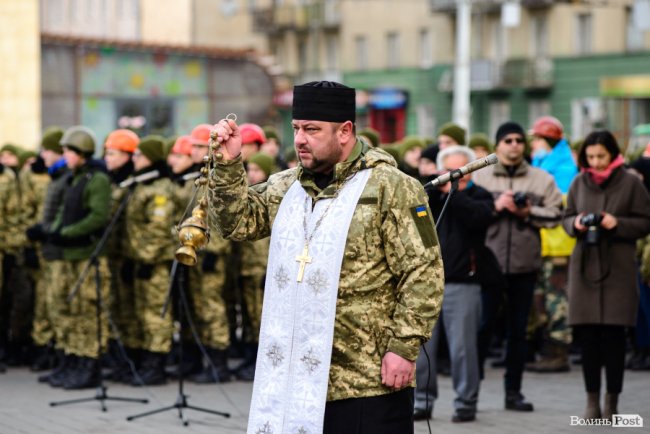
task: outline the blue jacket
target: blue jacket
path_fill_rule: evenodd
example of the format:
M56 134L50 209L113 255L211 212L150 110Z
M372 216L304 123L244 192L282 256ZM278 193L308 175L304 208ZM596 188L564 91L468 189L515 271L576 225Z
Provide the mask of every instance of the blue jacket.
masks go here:
M567 139L563 139L556 144L550 153L537 157L533 157L531 166L540 168L553 176L558 187L563 194L567 193L571 183L578 173L578 170L573 158Z

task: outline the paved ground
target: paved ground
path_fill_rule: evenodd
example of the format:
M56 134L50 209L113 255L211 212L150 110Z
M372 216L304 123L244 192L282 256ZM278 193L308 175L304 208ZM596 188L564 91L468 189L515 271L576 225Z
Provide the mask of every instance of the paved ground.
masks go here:
M33 433L94 433L240 433L245 431L251 388L251 384L236 382L220 386L202 386L187 384L188 404L231 413L230 419L191 410L184 411L191 424L183 428L176 409L129 422L125 420L127 416L174 404L177 394L177 382L146 390L108 383L110 396L150 398L150 404L142 404L107 401L108 412L103 413L97 401L50 408L50 401L90 397L94 396L94 390L73 392L58 390L36 382L36 375L25 369L13 369L0 376L0 434ZM441 399L437 402L431 428L433 433L563 433L618 432L614 428L570 427L570 416L583 414L584 400L581 374L577 366L572 372L563 374L524 374L524 393L535 405L536 411L527 415L504 411L500 370L488 370L487 377L482 386L477 422L461 425L450 423L453 396L450 379L440 378ZM639 414L644 418L645 429L629 429L623 432L650 432L650 372L626 372L625 387L619 409L622 414ZM417 422L416 434L428 433L426 422Z

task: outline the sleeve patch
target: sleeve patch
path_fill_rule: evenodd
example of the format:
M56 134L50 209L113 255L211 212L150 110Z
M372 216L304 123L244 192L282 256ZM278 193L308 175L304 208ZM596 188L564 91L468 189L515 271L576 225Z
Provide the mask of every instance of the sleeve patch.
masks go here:
M426 205L420 205L410 208L411 215L415 223L416 227L425 247L425 248L429 248L434 246L438 243L433 222Z
M167 197L163 195L155 195L154 200L155 207L156 206L164 206L167 202Z

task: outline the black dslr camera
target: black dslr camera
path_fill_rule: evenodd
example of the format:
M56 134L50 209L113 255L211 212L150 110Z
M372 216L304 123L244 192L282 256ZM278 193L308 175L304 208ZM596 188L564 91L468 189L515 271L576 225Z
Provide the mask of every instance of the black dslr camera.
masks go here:
M591 245L597 245L600 240L600 225L602 221L602 214L598 213L589 213L580 218L580 223L588 228L585 235L585 240L586 244Z
M515 192L513 196L513 201L515 205L518 209L521 209L525 208L528 204L528 195L524 192Z

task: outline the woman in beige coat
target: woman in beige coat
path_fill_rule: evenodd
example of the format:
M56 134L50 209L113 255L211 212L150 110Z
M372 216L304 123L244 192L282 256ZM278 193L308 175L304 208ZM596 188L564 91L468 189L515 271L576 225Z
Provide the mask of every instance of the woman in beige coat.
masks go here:
M587 394L587 407L585 418L611 418L617 411L618 397L622 390L625 353L625 326L635 326L638 303L638 288L636 278L635 241L650 232L650 197L639 179L626 171L615 137L607 130L591 132L586 138L579 152L578 162L582 172L573 182L568 193L568 202L562 225L569 234L579 239L571 258L569 273L569 322L573 327L582 351L583 373ZM605 366L607 389L602 414L599 403L601 370Z

